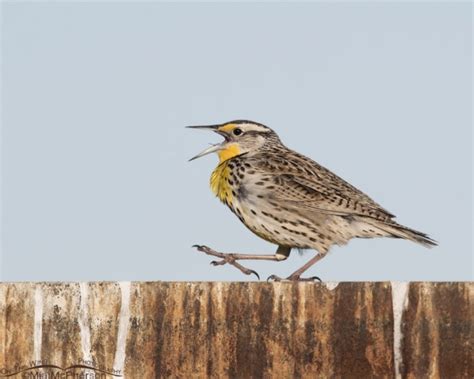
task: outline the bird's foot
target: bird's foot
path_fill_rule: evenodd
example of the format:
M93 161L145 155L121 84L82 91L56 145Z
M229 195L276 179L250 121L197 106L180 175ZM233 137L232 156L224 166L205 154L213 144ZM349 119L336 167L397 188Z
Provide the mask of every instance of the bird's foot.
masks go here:
M320 278L316 276L311 277L307 278L302 278L298 275L290 275L288 278L284 279L276 275L270 275L267 279L267 281L273 281L278 282L285 281L294 282L298 281L305 282L312 282L317 281L322 282Z
M280 282L281 281L285 281L285 279L283 279L280 277L276 275L273 274L271 275L267 278L267 282L270 281Z
M238 263L236 258L235 258L234 254L228 253L221 253L214 250L206 246L202 245L193 245L198 251L203 252L208 255L220 258L220 260L216 261L212 261L210 264L214 266L229 264L235 267L239 270L246 275L250 275L253 274L260 280L259 274L255 271L247 268Z

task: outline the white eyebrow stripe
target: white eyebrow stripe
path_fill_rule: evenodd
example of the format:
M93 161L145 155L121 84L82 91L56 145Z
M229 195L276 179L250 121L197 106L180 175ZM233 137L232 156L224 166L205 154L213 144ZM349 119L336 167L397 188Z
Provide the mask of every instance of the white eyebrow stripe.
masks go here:
M243 131L247 132L251 131L262 132L268 132L269 130L268 128L253 124L248 124L248 123L246 124L237 124L237 127L240 127Z

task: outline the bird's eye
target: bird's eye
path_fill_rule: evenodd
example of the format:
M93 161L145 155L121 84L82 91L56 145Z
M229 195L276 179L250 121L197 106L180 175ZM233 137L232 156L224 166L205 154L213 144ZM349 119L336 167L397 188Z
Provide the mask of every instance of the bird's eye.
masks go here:
M233 130L233 134L237 136L241 135L243 132L240 128L237 128Z

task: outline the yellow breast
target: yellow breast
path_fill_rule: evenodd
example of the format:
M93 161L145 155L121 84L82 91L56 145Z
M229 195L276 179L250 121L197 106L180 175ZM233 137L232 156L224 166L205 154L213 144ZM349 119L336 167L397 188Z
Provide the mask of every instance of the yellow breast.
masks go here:
M228 163L225 161L218 165L211 175L210 183L211 189L216 196L223 202L230 204L232 203L232 190L228 182L228 178L230 177L230 168L228 167Z
M240 150L237 144L231 144L225 149L219 151L218 154L220 162L219 164L213 172L211 176L210 183L211 188L213 192L221 201L226 203L230 205L233 199L232 189L228 181L232 170L228 166L228 160L240 154Z

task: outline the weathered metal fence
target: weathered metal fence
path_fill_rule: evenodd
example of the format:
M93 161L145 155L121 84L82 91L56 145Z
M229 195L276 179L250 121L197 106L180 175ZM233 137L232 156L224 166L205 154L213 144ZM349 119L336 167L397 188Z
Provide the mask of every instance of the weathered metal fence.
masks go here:
M89 283L0 283L0 377L21 378L183 378L394 378L474 378L472 349L474 312L472 302L474 285L470 283L192 283L178 282L93 282Z

